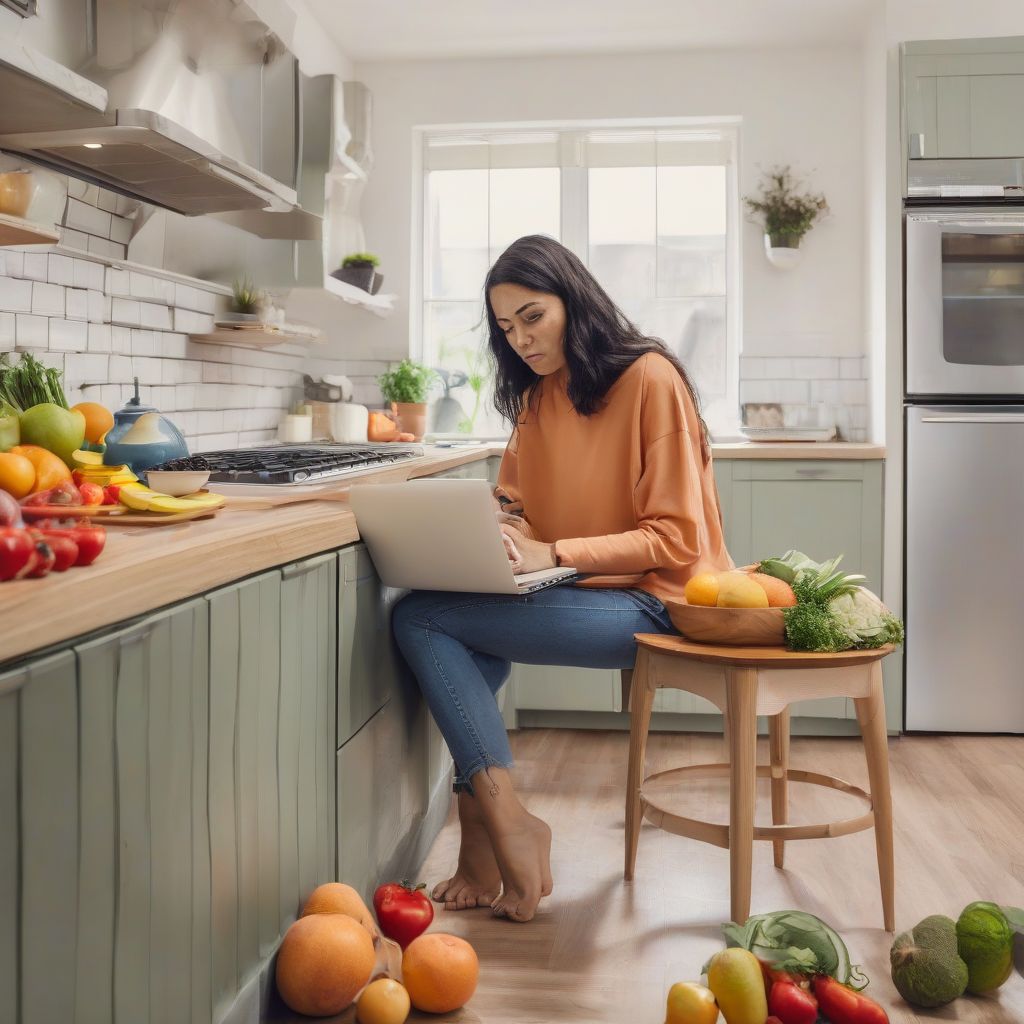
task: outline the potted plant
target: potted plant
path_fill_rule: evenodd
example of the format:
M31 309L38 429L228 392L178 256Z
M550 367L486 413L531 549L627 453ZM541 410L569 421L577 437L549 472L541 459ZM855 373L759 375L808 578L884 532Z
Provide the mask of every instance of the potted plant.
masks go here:
M341 268L331 273L334 278L355 286L371 294L375 294L379 289L383 279L382 275L377 274L376 269L380 262L378 257L371 253L352 253L343 258Z
M232 309L227 315L228 320L243 322L256 322L261 319L267 298L264 292L256 288L251 278L247 277L234 281L232 288Z
M798 193L796 180L789 165L770 170L763 175L760 197L743 197L748 211L759 218L763 225L766 254L774 265L784 267L795 266L799 260L798 247L802 238L829 209L824 194Z
M416 440L421 440L425 432L427 411L426 401L428 392L436 376L434 370L405 358L394 368L378 376L377 381L385 400L391 404L392 411L398 415L400 430L413 434Z

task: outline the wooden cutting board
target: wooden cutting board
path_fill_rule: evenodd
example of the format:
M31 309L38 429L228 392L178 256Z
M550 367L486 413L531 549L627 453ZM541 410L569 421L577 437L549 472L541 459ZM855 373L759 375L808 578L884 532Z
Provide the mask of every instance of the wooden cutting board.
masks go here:
M264 495L237 495L225 494L227 508L242 510L262 510L295 503L317 501L348 501L349 489L345 488L311 492L277 492Z
M106 527L115 526L160 526L214 517L222 508L208 508L168 514L139 511L130 511L120 515L111 515L104 518L101 525Z

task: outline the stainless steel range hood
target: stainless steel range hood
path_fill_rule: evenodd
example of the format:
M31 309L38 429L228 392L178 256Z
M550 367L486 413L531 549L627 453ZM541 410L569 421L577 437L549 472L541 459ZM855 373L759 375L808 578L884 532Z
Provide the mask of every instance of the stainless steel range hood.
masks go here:
M186 215L239 211L269 212L289 215L299 237L309 237L318 219L298 208L296 191L301 147L301 96L298 63L277 38L239 0L51 0L37 17L26 19L19 37L0 41L0 147L122 193Z

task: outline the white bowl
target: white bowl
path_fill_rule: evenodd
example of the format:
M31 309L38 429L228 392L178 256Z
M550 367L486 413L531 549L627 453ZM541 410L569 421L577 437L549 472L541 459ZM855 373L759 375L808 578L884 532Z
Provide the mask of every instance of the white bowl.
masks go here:
M146 473L147 485L156 492L171 496L185 496L198 491L209 481L210 471L167 471L151 470Z

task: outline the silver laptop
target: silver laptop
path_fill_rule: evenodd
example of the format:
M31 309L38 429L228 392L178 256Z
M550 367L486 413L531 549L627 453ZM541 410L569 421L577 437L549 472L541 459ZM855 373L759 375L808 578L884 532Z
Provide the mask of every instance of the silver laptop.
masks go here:
M349 499L361 537L366 543L380 578L388 587L461 592L527 594L576 577L576 569L562 567L515 575L508 559L494 511L489 484L483 480L423 479L394 484L364 484L351 486Z

